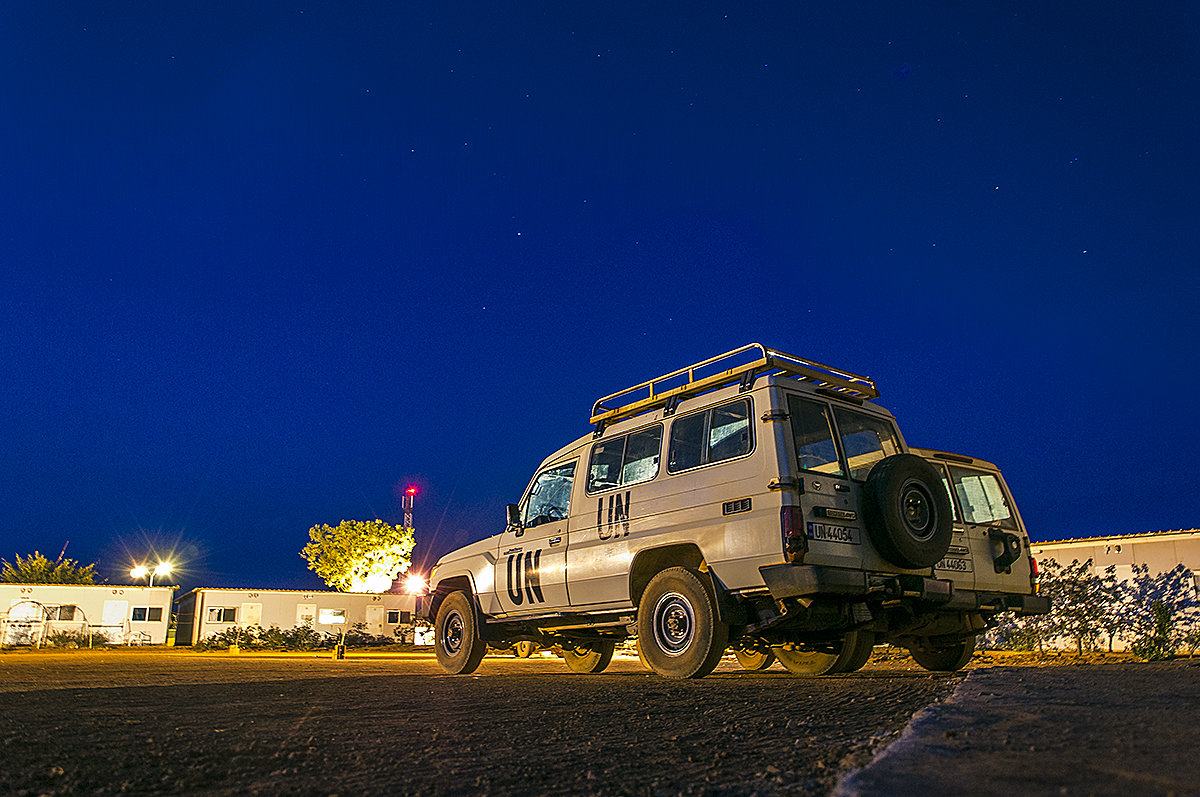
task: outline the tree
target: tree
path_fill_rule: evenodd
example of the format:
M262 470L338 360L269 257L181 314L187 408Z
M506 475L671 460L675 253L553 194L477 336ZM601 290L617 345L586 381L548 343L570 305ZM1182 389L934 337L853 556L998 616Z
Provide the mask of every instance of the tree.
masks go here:
M1075 641L1078 654L1094 650L1104 624L1104 620L1109 608L1102 579L1094 574L1093 560L1089 558L1085 561L1073 560L1070 564L1061 565L1053 559L1046 559L1042 564L1042 571L1047 577L1049 587L1046 591L1052 602L1052 615L1056 620L1056 630Z
M1189 630L1197 623L1200 608L1191 571L1182 564L1172 570L1151 576L1146 565L1134 565L1132 581L1129 592L1131 600L1130 613L1131 651L1140 658L1152 660L1170 658L1181 645L1188 643Z
M95 584L95 563L82 567L78 561L67 558L62 554L53 562L36 550L32 555L22 558L18 553L14 556L15 564L0 558L0 583L53 584Z
M308 561L308 566L330 586L340 591L373 592L385 592L397 577L408 569L414 544L413 529L401 526L393 526L378 519L372 521L343 521L335 527L324 524L309 529L310 541L299 554Z

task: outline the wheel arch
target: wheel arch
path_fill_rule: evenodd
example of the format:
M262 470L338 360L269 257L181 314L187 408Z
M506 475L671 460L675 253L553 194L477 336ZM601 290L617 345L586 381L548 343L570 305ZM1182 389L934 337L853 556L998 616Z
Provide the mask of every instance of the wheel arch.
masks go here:
M705 558L698 545L688 542L646 549L638 552L631 563L629 575L629 594L633 606L637 607L650 580L658 573L670 567L682 566L695 571L714 599L719 619L728 625L740 625L745 623L745 610L730 596L726 588L706 564Z
M472 604L477 619L482 623L482 619L479 604L471 578L466 573L439 580L429 596L426 618L432 623L436 619L439 608L448 595L456 591L462 591L466 593Z

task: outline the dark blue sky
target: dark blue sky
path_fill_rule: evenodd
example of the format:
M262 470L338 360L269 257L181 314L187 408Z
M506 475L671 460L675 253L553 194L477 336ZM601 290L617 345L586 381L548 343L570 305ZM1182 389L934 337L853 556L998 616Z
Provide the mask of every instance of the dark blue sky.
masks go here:
M681 4L441 3L108 3L8 3L0 13L0 418L0 556L62 548L119 582L133 558L174 549L184 585L318 586L298 555L311 525L348 518L400 520L399 491L416 482L419 552L438 552L496 531L541 458L583 432L596 397L753 340L874 377L910 442L978 455L1001 464L1035 540L1200 526L1196 478L1185 457L1200 448L1195 418L1200 160L1200 19L1192 3Z

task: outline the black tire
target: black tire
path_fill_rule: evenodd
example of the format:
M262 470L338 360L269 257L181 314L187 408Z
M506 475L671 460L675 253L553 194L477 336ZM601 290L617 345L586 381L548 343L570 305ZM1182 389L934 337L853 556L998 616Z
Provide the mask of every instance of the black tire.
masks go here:
M684 567L674 567L662 571L651 579L639 602L638 621L640 653L650 668L661 676L672 679L699 678L711 673L720 661L728 640L728 626L719 621L714 600L696 573Z
M913 569L930 567L945 558L952 536L952 517L949 497L936 470L922 458L911 454L898 454L881 459L871 470L863 489L863 520L870 538L881 555L899 567Z
M449 674L470 674L477 669L487 650L487 644L479 639L474 608L471 598L464 591L456 591L447 596L439 608L435 622L435 650L438 663Z
M859 671L869 660L875 645L876 637L874 633L869 631L860 631L849 634L844 642L843 650L835 667L835 672L842 673L849 673Z
M735 650L735 656L741 666L745 669L753 671L759 671L767 669L775 662L776 658L775 654L769 649L764 650Z
M962 642L946 647L931 649L910 649L910 653L915 662L927 670L939 672L953 672L962 669L969 661L976 648L976 637L972 636Z
M850 631L827 651L806 651L779 647L773 648L775 655L787 670L793 674L808 677L851 672L861 668L869 657L874 644L874 633L866 631Z
M573 672L589 674L602 672L610 664L615 648L615 642L608 640L598 640L584 645L563 648L563 658L567 665Z
M514 644L512 649L517 657L522 658L530 658L538 649L537 644L531 640L521 640Z

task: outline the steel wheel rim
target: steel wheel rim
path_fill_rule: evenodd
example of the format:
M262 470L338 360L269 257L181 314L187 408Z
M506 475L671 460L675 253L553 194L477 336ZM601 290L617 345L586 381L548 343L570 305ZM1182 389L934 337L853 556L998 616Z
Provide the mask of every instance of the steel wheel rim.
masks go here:
M457 655L462 649L464 637L464 623L461 614L456 610L447 615L443 628L442 648L449 656Z
M668 656L678 656L684 653L690 645L695 632L695 614L692 606L686 598L677 592L672 592L663 595L656 604L653 619L653 630L657 647Z
M936 530L934 505L929 495L920 484L913 483L906 485L901 495L901 512L906 524L916 538L923 541L931 538Z

